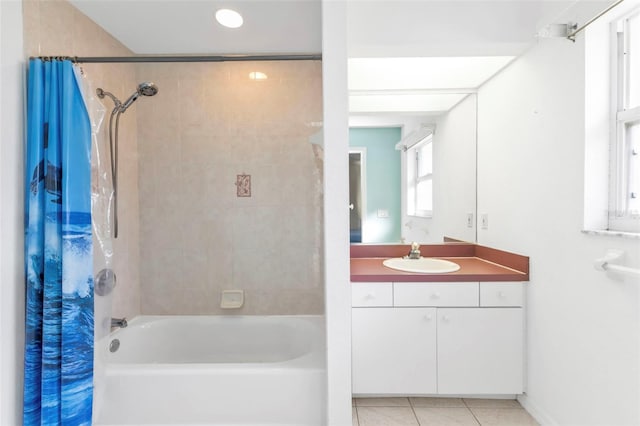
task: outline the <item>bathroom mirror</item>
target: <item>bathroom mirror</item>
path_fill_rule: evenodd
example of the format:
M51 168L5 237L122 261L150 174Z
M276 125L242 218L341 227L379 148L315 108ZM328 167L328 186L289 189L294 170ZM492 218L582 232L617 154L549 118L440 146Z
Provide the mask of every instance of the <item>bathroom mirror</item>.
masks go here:
M473 93L431 93L426 90L408 100L405 93L398 92L401 96L373 93L379 97L385 96L384 102L374 99L364 99L373 95L350 89L350 160L355 151L367 152L356 162L350 162L350 177L362 176L362 183L358 184L350 178L350 194L361 195L360 213L361 227L354 232L354 222L351 223L351 243L403 243L414 241L425 243L441 243L445 236L467 241L476 241L476 111L477 95ZM430 184L417 183L419 188L431 185L431 191L420 190L420 198L429 198L432 209L431 213L415 210L416 161L431 161L432 166L418 181L431 180ZM415 150L421 144L431 144L428 150ZM408 102L415 102L414 106L403 106ZM394 111L399 105L404 111ZM357 165L357 171L351 169Z

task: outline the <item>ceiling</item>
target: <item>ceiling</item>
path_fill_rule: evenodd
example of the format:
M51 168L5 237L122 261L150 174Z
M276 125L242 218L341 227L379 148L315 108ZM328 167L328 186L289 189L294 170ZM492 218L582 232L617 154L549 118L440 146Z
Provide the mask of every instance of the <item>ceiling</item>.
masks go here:
M72 4L135 53L156 55L165 54L251 54L284 53L296 54L321 52L321 0L124 0L69 0ZM233 29L223 27L216 22L214 15L219 8L230 8L239 12L244 18L244 26Z
M466 93L476 88L536 42L536 35L548 24L585 20L571 15L571 6L579 2L593 4L594 15L612 1L574 0L347 0L347 41L352 112L436 114L449 109L459 101L454 92ZM158 55L213 54L287 54L320 53L322 49L321 0L69 0L74 5L136 54ZM213 17L218 8L231 8L243 14L245 25L236 29L221 27ZM437 88L446 88L448 93L428 93ZM478 61L484 61L488 66L478 66ZM408 80L421 75L426 78Z

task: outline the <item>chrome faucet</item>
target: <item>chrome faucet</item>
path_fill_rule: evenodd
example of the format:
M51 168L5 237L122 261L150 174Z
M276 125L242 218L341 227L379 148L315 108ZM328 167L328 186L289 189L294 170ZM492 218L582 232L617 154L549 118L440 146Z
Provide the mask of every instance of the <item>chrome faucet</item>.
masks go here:
M126 318L111 318L111 328L126 328L128 324Z
M416 242L412 242L410 251L406 258L411 259L419 259L421 258L420 245Z

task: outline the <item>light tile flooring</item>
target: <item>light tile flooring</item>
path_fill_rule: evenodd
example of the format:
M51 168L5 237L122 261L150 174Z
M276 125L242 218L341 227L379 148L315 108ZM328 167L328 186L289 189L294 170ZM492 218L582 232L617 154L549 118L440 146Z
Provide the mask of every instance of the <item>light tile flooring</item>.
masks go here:
M537 422L528 414L516 400L445 398L353 398L353 426L521 426L538 426Z

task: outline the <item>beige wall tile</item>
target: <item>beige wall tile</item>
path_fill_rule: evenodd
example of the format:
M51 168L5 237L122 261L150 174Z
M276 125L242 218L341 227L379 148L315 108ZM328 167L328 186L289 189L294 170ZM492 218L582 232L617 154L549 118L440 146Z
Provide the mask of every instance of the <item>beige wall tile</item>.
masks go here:
M120 133L119 198L120 236L113 244L113 266L117 279L117 287L113 294L112 316L134 317L140 313L139 207L138 202L138 158L136 105L122 115ZM27 0L23 2L24 22L25 56L54 55L85 56L129 56L133 53L117 41L65 0ZM137 83L134 66L123 64L83 64L83 69L94 88L101 87L124 100L135 90ZM113 105L110 100L105 99L103 103L106 111L106 116L102 125L104 130L108 124L108 117ZM96 270L104 267L104 259L95 259ZM108 155L105 149L107 143L101 143L101 149L106 160ZM98 247L99 242L94 240L94 245ZM105 132L103 138L109 137Z
M143 312L149 314L176 312L185 313L272 314L323 313L322 272L322 198L321 161L308 141L308 136L318 130L299 120L303 118L321 122L321 71L319 64L268 63L144 64L138 68L138 80L153 79L161 89L157 98L137 111L140 152L140 165L141 269L154 275L153 289L143 285ZM163 260L163 253L182 250L184 260L175 270L182 270L183 278L202 291L199 295L213 294L208 303L194 300L192 311L184 294L179 296L163 287L175 287L176 273L164 274L162 270L176 266ZM219 307L219 294L225 288L246 289L246 306L239 311L222 311ZM236 197L236 177L239 173L252 175L252 197ZM266 82L249 81L248 73L260 69L270 76ZM142 183L151 169L153 183ZM144 300L175 298L175 307L172 300Z

